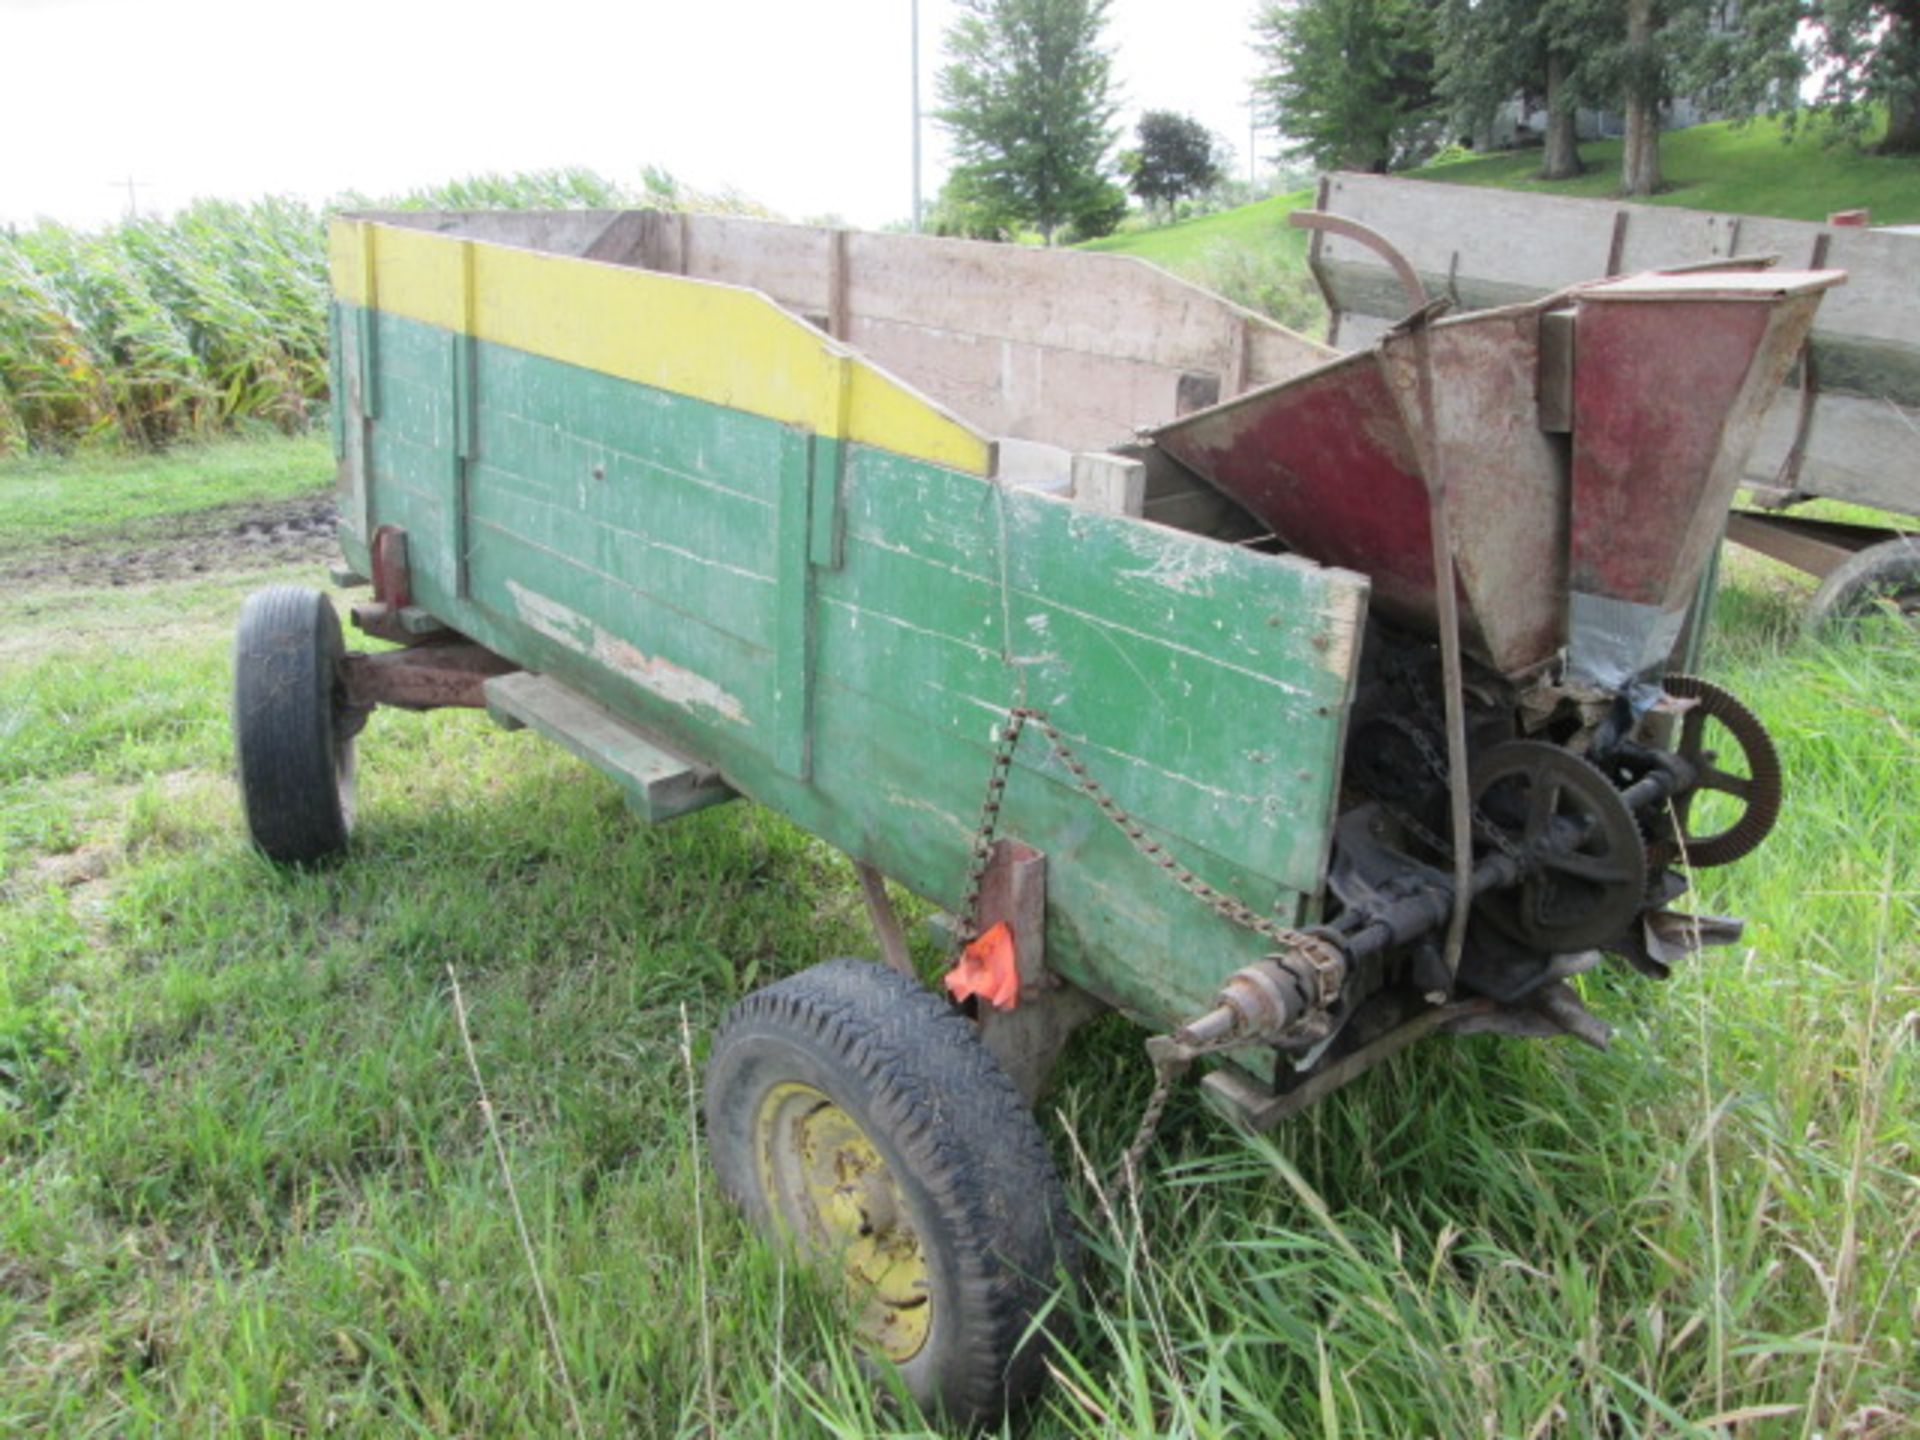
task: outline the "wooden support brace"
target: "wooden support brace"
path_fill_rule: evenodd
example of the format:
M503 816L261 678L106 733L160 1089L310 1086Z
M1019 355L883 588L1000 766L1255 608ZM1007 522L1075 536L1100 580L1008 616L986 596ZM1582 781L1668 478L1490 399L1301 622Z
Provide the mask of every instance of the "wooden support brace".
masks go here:
M885 963L895 971L909 978L915 978L905 934L887 891L884 876L873 866L855 859L854 866Z
M1073 456L1071 463L1072 491L1075 502L1087 508L1105 513L1138 517L1145 513L1146 467L1142 461L1111 454L1081 453Z
M647 821L658 822L734 798L736 794L715 771L674 750L670 745L548 677L524 671L485 680L483 690L488 710L508 728L529 727L603 771L623 787L630 805Z

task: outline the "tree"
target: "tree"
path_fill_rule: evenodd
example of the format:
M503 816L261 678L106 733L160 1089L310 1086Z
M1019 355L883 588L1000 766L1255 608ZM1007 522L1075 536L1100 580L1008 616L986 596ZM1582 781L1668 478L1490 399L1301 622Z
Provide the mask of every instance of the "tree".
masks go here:
M1471 132L1488 128L1501 108L1518 97L1543 99L1548 116L1540 178L1550 180L1571 178L1585 171L1578 149L1576 114L1579 104L1580 54L1565 25L1564 6L1541 0L1447 0L1438 17L1437 87L1455 124Z
M1621 194L1641 196L1654 194L1661 187L1661 110L1683 84L1690 88L1702 76L1702 57L1711 51L1712 21L1724 0L1547 0L1543 7L1556 46L1573 61L1566 81L1581 103L1612 106L1623 118Z
M1128 188L1151 209L1163 204L1169 212L1179 199L1205 191L1220 181L1222 173L1214 137L1197 119L1168 110L1144 111L1136 127L1138 147L1121 158L1128 177Z
M1747 0L1735 7L1726 0L1727 13L1714 28L1693 88L1729 112L1780 116L1788 139L1802 131L1808 118L1823 119L1840 135L1861 144L1885 115L1886 131L1877 148L1887 154L1920 154L1920 0Z
M1424 158L1436 141L1439 107L1435 87L1436 0L1268 0L1255 15L1255 48L1269 68L1255 83L1267 120L1294 143L1289 153L1308 157L1323 167L1361 169L1380 173Z
M945 37L950 62L939 73L940 121L952 132L957 160L953 179L986 212L1036 226L1049 245L1062 224L1111 208L1112 186L1105 173L1114 141L1111 57L1099 44L1110 0L959 0L963 12Z
M1808 18L1814 37L1810 62L1821 83L1811 103L1857 140L1869 131L1875 111L1884 107L1888 126L1878 148L1883 154L1920 154L1920 0L1814 0Z

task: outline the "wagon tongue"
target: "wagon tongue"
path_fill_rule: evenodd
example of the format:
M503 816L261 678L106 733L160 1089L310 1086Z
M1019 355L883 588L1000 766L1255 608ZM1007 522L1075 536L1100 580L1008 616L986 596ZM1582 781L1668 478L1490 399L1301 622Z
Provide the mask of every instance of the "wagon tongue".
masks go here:
M1500 672L1519 673L1566 649L1570 680L1610 691L1639 687L1662 670L1722 529L1748 450L1808 333L1821 292L1844 279L1842 271L1652 274L1598 283L1538 303L1396 328L1378 346L1152 431L1155 446L1241 503L1293 551L1370 576L1376 612L1420 634L1438 629L1430 523L1434 481L1446 494L1464 649Z

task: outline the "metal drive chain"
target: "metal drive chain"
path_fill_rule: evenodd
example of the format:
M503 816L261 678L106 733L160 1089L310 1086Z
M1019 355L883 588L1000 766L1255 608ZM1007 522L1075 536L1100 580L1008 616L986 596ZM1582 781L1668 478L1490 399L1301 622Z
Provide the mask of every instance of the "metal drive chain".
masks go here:
M1154 1066L1154 1085L1133 1137L1120 1162L1120 1177L1129 1188L1137 1190L1139 1174L1147 1153L1155 1141L1174 1087L1198 1059L1242 1047L1249 1042L1236 1036L1197 1046L1149 1043L1148 1050ZM1155 1037L1169 1041L1171 1037Z
M979 824L976 830L956 935L956 952L978 937L981 896L997 832L1013 757L1027 725L1040 729L1055 756L1102 813L1123 833L1135 851L1159 868L1184 891L1230 922L1260 935L1288 952L1315 954L1312 939L1257 912L1243 902L1206 882L1145 833L1144 827L1106 792L1043 711L1019 705L1009 711L1008 722L994 750ZM1155 1139L1176 1082L1203 1056L1240 1048L1250 1042L1242 1036L1230 1036L1202 1045L1177 1044L1169 1037L1158 1037L1147 1046L1154 1065L1155 1083L1132 1141L1121 1159L1121 1179L1135 1189L1140 1168Z
M1411 740L1429 771L1444 784L1451 785L1450 765L1434 744L1427 728L1418 724L1396 726ZM1510 859L1524 863L1527 856L1522 848L1476 804L1470 809L1470 820L1476 832ZM1402 675L1425 721L1444 730L1445 722L1436 704L1417 674L1409 667ZM1453 849L1450 840L1443 840L1414 818L1393 806L1395 817L1421 841L1441 855L1451 857Z
M1062 735L1042 711L1029 707L1014 707L994 753L979 826L976 831L957 933L959 947L977 938L981 893L999 823L1005 790L1015 750L1027 725L1040 729L1057 759L1070 773L1078 786L1125 836L1136 851L1168 875L1182 889L1229 922L1263 936L1284 949L1294 950L1303 942L1300 933L1260 914L1233 896L1217 889L1179 862L1165 847L1149 837L1141 823L1125 810L1089 772Z

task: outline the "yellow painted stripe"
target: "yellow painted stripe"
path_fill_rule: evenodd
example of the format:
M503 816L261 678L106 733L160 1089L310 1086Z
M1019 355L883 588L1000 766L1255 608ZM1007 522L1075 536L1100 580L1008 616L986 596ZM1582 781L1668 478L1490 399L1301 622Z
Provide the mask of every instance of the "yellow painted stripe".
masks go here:
M992 448L984 436L760 294L741 288L363 221L334 220L330 232L331 281L338 299L622 378L972 473L989 474Z

